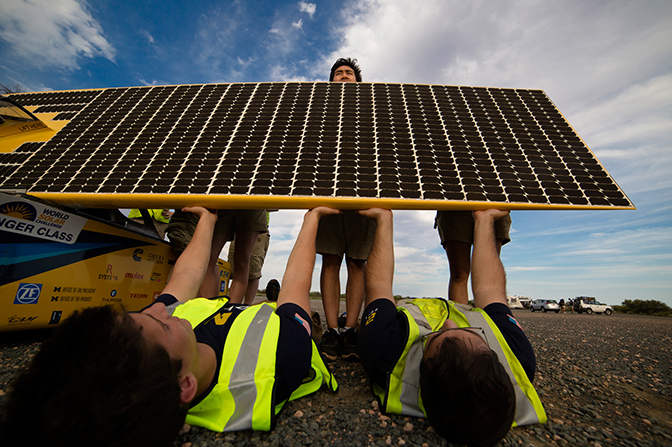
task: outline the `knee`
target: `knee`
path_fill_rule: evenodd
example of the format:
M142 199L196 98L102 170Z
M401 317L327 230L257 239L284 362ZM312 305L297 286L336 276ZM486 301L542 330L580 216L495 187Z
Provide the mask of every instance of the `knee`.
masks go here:
M457 267L450 267L450 281L456 283L467 282L470 274L470 271L471 270Z

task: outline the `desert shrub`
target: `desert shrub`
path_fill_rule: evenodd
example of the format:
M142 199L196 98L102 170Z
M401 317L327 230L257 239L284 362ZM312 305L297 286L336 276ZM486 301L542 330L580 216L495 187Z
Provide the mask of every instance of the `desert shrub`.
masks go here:
M663 316L668 316L672 315L672 309L667 304L654 300L641 300L638 299L634 300L624 300L622 304L614 307L617 312L621 312L631 314L633 314Z

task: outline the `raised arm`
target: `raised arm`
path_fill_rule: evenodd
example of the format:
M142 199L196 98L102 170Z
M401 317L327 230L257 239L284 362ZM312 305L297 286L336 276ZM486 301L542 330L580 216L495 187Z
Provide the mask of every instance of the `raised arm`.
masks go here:
M373 301L380 298L384 298L394 302L393 291L394 261L393 232L393 216L392 211L379 208L373 208L359 211L359 213L376 221L376 228L373 245L368 258L365 271L366 299L365 306L367 306Z
M190 212L199 215L199 221L189 244L178 258L171 274L170 279L163 292L170 294L180 301L185 302L196 297L208 267L215 223L217 219L217 215L210 212L206 209L201 207L187 207L182 209L183 212Z
M289 257L282 282L282 286L278 298L278 307L285 303L295 303L304 309L310 316L310 293L311 283L316 254L315 244L319 220L324 215L341 213L338 210L326 207L317 207L307 212L304 216L304 220L299 234Z
M495 237L494 222L509 214L509 211L490 209L473 212L475 222L472 261L472 289L475 306L482 309L489 304L496 302L507 304L506 295L506 282L505 271L498 253Z

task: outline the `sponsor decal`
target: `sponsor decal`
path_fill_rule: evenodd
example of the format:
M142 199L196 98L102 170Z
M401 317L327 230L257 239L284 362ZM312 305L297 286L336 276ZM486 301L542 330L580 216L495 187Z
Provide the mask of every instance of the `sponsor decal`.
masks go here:
M134 299L144 299L148 298L149 295L148 294L144 294L132 293L130 295L129 293L129 298Z
M98 277L99 280L112 281L118 281L118 276L114 275L113 276L112 270L113 266L109 264L107 266L107 270L105 274L99 274Z
M62 311L53 311L49 322L48 324L50 325L54 325L59 323L61 319L62 315Z
M161 265L164 263L164 256L159 254L149 253L147 256L147 261L150 262Z
M156 282L161 282L161 273L159 272L153 272L151 277L150 280Z
M10 316L7 320L9 326L28 325L38 318L38 316L23 316L13 315L15 316Z
M87 220L80 216L32 202L18 200L13 196L0 193L0 229L12 233L23 234L42 239L69 244L73 244L84 226Z
M60 296L62 297L57 297L59 302L91 302L93 297L89 296ZM52 297L52 301L54 301L53 299Z
M116 297L117 293L118 292L114 289L110 292L110 296L112 297Z
M33 122L17 126L20 132L24 132L38 129L47 128L45 124L40 121L33 121Z
M132 255L133 260L138 262L142 262L143 257L149 262L161 265L165 262L165 256L163 255L153 253L149 253L145 255L143 249L135 249Z
M37 304L40 294L41 294L42 284L24 283L20 283L14 300L14 304Z
M102 299L102 303L121 303L121 299L119 298L113 298L115 297L109 298L103 297Z
M142 279L144 278L144 274L137 273L131 273L129 272L125 274L125 278L138 279Z

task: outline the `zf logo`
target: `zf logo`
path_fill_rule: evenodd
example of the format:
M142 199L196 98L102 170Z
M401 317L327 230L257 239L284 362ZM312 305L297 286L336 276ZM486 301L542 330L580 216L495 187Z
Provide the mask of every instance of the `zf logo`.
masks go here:
M38 301L41 292L42 284L20 283L18 290L15 297L14 304L36 304Z

